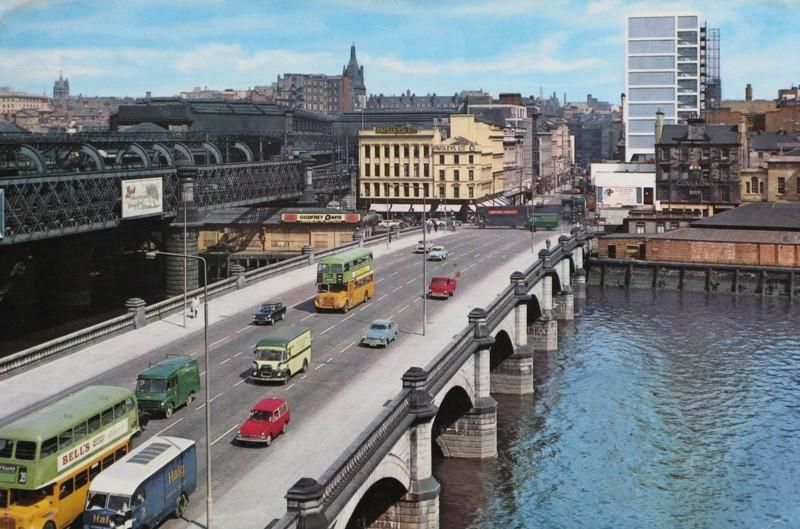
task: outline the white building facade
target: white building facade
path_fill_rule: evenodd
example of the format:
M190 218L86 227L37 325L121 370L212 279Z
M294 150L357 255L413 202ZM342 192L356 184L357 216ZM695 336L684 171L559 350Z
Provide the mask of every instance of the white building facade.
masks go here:
M624 109L626 156L627 161L641 161L653 159L655 155L655 129L656 111L661 110L664 114L664 124L682 123L704 110L706 28L700 25L700 16L696 13L675 14L628 16L626 27L625 76L626 109Z

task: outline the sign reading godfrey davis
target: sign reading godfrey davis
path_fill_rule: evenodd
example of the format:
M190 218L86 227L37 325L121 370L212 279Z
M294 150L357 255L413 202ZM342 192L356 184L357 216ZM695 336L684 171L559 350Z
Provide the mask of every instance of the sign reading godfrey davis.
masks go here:
M414 127L402 126L389 126L387 127L376 127L375 130L376 134L384 134L388 135L401 134L416 134L418 129Z
M108 446L113 442L128 432L128 421L125 419L110 427L104 431L82 442L70 449L58 454L57 463L57 468L59 472L67 467L84 459Z
M160 214L163 210L163 183L161 178L147 178L149 179L125 180L121 181L122 195L122 218Z
M282 213L281 218L282 222L291 223L358 223L361 219L361 215L357 213L325 214L326 213Z

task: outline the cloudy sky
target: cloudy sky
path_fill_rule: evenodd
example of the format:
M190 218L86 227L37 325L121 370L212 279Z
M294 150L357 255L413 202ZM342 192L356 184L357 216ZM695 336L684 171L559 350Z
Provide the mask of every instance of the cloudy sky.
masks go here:
M60 69L69 78L72 92L93 95L169 95L198 86L217 89L249 87L273 83L279 74L290 72L340 74L349 57L350 44L355 42L369 93L395 94L401 92L451 94L464 89L484 89L496 96L500 92L520 92L524 95L555 92L572 100L584 100L587 93L615 103L623 89L624 17L634 12L698 11L711 27L720 27L723 98L743 98L745 83L752 82L756 98L774 98L778 88L800 83L799 34L800 0L689 0L685 1L567 0L320 0L316 1L248 0L0 0L0 86L49 95Z

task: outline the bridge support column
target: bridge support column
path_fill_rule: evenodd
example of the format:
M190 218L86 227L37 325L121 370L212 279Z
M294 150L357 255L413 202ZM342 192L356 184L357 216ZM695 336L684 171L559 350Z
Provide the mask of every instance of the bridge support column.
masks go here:
M585 270L581 268L576 270L574 278L574 286L573 290L575 299L585 299L586 295L587 279Z
M198 172L196 167L188 166L178 167L178 173L180 189L180 200L176 217L170 225L165 242L165 251L184 255L197 256L199 252L198 243L198 230L203 224L194 200L194 183ZM187 291L199 288L201 279L198 273L199 268L197 259L186 259L174 256L165 256L166 268L166 292L168 296L174 296L183 293L185 283Z
M529 341L534 351L543 352L555 351L558 347L558 330L557 319L551 314L543 315L541 318L529 326Z
M553 307L558 319L566 320L569 321L574 320L574 295L570 287L565 287L567 288L553 297Z
M491 373L491 393L520 395L533 393L533 349L528 344L527 319L527 303L531 297L527 292L527 282L522 272L514 272L510 278L518 304L514 307L514 353L502 361Z

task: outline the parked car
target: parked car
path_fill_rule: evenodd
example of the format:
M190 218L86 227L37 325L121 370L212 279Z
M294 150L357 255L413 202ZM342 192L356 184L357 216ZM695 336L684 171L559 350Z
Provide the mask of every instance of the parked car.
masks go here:
M286 312L286 306L279 302L274 302L270 303L265 303L261 304L258 310L253 316L253 324L266 324L268 323L273 324L284 319Z
M235 440L240 443L255 443L269 446L277 436L287 431L291 417L288 404L284 399L269 397L260 401L251 409L248 419L240 426Z
M430 283L427 293L429 297L439 297L448 298L454 295L456 289L457 283L456 279L445 276L433 276Z
M361 343L368 346L380 346L385 347L397 338L398 330L397 324L391 320L385 319L379 319L372 322L363 337Z
M428 260L432 260L443 261L447 260L448 254L447 249L443 246L433 246L428 254Z
M431 251L432 245L430 242L422 241L418 241L418 242L415 249L415 253L427 253Z
M152 365L137 375L136 395L140 411L148 415L160 415L166 418L170 417L175 409L192 401L200 389L200 380L198 363L196 359L187 356L171 355L165 359Z

